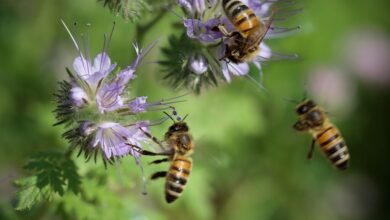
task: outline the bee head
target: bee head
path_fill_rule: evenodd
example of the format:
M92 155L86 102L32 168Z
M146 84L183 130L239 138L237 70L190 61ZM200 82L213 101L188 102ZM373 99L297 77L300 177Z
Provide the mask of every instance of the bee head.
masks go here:
M180 131L181 132L187 132L189 130L187 124L184 122L177 122L175 123L169 127L169 132L171 133Z
M300 121L293 127L297 130L301 130L305 128L304 127L314 128L315 127L320 126L324 123L326 116L325 116L323 111L317 107L317 105L311 100L305 100L300 104L298 105L296 109L296 113L301 117Z
M296 109L296 113L299 115L301 115L305 114L315 107L316 107L316 105L312 100L306 99L308 100L304 100L301 104L298 105Z
M260 51L260 47L257 45L255 45L248 48L245 48L241 51L237 51L236 53L232 53L232 56L241 63L242 62L248 62L252 61L256 58Z

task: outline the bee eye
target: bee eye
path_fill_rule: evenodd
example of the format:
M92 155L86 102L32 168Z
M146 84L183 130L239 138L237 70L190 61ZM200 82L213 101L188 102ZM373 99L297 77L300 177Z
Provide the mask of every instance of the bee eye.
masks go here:
M300 114L304 114L308 111L308 107L306 105L302 105L304 106L300 106L297 110L297 113Z
M322 123L323 122L323 118L321 113L318 111L315 110L313 111L309 113L308 112L307 119L308 120L312 122L317 125Z

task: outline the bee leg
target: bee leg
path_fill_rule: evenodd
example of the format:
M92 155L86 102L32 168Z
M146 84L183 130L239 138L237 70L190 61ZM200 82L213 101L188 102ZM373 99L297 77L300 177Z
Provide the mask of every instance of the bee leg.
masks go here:
M232 35L232 33L227 31L227 29L221 24L217 26L220 32L227 37L231 37Z
M164 177L168 174L167 173L166 171L161 171L157 172L151 175L153 176L149 177L153 180L155 180L155 179Z
M172 155L172 151L155 152L151 152L151 151L144 150L141 148L135 145L129 143L125 143L128 145L135 151L143 155L154 156L160 155L164 156L168 156Z
M149 138L158 145L159 145L159 146L162 150L166 150L163 146L161 142L162 141L159 141L156 137L149 133L145 131L141 128L140 129L145 135L146 136Z
M169 159L168 158L164 158L164 159L155 160L149 163L150 164L159 164L160 163L169 161Z
M312 139L311 147L310 147L307 157L310 161L313 157L314 150L315 144L315 139Z

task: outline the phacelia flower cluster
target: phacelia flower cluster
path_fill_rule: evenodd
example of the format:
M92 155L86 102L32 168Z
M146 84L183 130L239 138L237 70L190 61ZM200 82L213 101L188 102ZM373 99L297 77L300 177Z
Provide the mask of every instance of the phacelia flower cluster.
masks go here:
M70 78L60 83L60 88L56 94L57 100L57 107L55 111L58 124L64 124L70 129L64 133L64 137L71 143L71 149L79 148L79 156L82 152L86 159L96 158L100 153L103 160L104 164L115 162L116 159L127 155L133 156L139 165L140 154L130 146L135 146L142 147L142 143L149 142L149 138L144 134L149 131L150 122L145 120L139 120L139 115L153 109L165 109L170 102L162 100L155 102L147 102L147 96L134 96L128 89L130 82L136 78L135 72L145 54L154 46L150 46L144 51L134 44L134 48L136 52L136 58L132 64L122 69L117 68L116 64L112 62L105 49L100 53L96 55L94 59L89 58L87 54L82 52L79 45L70 33L69 29L65 26L73 40L79 54L73 61L73 70L67 69Z
M295 57L296 55L287 56L275 52L263 42L264 40L285 35L293 32L300 27L286 28L275 27L275 21L283 20L299 10L286 12L278 8L285 7L286 2L276 0L272 1L268 0L239 0L244 4L248 6L255 14L264 26L270 24L264 36L259 45L260 51L254 58L246 62L235 62L226 58L225 51L231 43L231 38L221 31L219 26L223 26L229 33L237 32L237 30L228 18L222 9L222 1L214 0L178 0L178 4L182 9L185 15L182 19L183 33L181 37L172 36L170 40L170 47L162 49L168 60L160 62L168 73L166 76L174 87L185 86L198 92L203 85L217 85L219 81L231 82L234 76L245 76L253 79L249 74L252 67L258 72L261 80L261 63L265 61ZM283 19L277 15L284 16ZM175 62L171 61L175 58Z

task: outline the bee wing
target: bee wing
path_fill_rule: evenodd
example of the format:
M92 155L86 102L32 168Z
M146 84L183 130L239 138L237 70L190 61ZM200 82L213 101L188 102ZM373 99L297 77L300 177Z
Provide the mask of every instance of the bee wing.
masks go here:
M195 143L194 153L193 153L191 157L193 158L195 166L197 166L197 164L201 164L205 166L212 167L222 167L226 165L226 160L227 157L223 147L219 144L214 143L213 141L209 141L206 137L207 136L201 136L194 139Z
M162 150L161 147L156 143L152 140L149 140L145 146L148 146L149 149L154 151L155 152L167 151L171 149L171 148L165 140L163 140L159 141L161 145L163 148Z
M274 17L275 12L273 9L272 13L269 18L266 22L262 28L262 33L256 41L256 44L259 45L263 40L270 28L273 21L273 17Z

